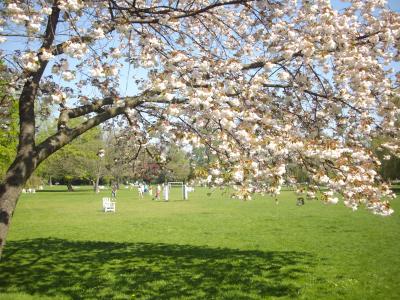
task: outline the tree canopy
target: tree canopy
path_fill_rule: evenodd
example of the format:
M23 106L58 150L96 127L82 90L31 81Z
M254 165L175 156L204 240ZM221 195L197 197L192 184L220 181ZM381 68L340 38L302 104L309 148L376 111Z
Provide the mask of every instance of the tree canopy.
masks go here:
M236 197L247 199L255 192L279 193L284 182L296 183L287 170L293 163L306 171L311 182L307 193L315 194L318 186L325 186L324 197L328 202L337 203L336 193L342 194L344 205L356 209L363 204L377 214L387 215L392 212L387 201L393 194L376 171L380 162L369 147L374 137L383 134L392 138L384 146L395 155L399 153L399 128L395 124L400 106L392 100L400 79L391 65L399 57L400 15L390 10L382 0L350 1L339 11L326 0L299 1L230 0L200 1L60 0L4 1L1 16L2 56L12 70L14 76L7 89L18 91L20 119L19 149L16 161L5 182L24 181L41 162L89 129L115 118L111 126L125 127L125 137L143 147L158 147L160 160L165 158L166 143L184 146L207 147L217 159L208 169L204 179L213 185L232 184L236 187ZM56 105L59 109L57 131L39 144L35 142L35 114L48 115ZM71 127L69 120L83 116L85 120ZM157 144L150 141L153 132L157 133ZM18 38L17 48L9 46Z

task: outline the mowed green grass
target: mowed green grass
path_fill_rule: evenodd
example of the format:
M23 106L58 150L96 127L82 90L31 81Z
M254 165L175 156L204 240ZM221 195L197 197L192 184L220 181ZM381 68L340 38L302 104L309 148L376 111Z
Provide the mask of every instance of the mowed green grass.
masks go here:
M318 201L307 201L303 207L296 207L294 193L286 191L281 194L278 206L271 197L258 197L252 201L235 200L219 190L213 191L198 187L188 201L182 201L178 191L174 189L169 202L154 201L148 196L143 199L138 198L137 190L122 189L117 193L117 213L103 213L101 198L110 195L110 190L95 194L88 188L81 188L72 193L62 191L62 186L56 190L22 195L15 213L3 258L0 262L0 299L260 299L400 299L400 210L399 197L391 203L397 212L389 217L376 216L363 209L353 212L342 205L326 205Z

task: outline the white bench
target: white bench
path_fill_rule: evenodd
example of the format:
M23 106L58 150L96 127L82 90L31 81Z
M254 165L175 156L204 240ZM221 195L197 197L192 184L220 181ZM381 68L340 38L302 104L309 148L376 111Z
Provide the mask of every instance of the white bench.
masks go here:
M103 197L103 208L104 212L115 212L116 202L111 201L111 199L107 197Z

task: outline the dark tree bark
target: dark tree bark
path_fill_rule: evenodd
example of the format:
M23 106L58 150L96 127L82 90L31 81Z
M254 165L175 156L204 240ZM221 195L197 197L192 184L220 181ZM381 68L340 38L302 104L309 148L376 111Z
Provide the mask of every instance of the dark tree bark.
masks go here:
M99 188L100 175L97 175L94 187L94 191L97 193L99 193L100 189Z
M39 67L37 71L27 74L28 79L24 85L19 100L19 114L20 124L19 143L16 158L8 170L4 181L0 186L0 258L3 249L10 224L11 218L13 214L20 194L24 185L38 165L38 159L35 147L35 101L40 81L48 62L44 61L39 58ZM55 1L52 12L48 19L43 41L41 48L49 49L53 43L54 39L60 11Z
M69 180L67 183L67 188L68 192L73 192L74 190L71 182Z
M18 156L7 172L4 182L0 184L0 259L2 253L10 223L13 214L20 194L26 182L36 167L36 159L32 158L28 153L26 156Z

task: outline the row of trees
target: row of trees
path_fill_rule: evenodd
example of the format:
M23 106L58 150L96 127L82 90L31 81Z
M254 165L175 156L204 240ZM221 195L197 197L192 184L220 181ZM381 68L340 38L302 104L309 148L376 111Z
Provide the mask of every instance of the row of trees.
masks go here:
M166 161L161 163L146 151L142 151L136 155L137 148L119 143L115 133L108 132L104 133L100 128L96 127L82 135L73 142L63 148L42 164L27 183L31 187L44 184L51 185L55 183L65 184L69 191L73 190L72 184L93 184L95 192L99 183L104 184L132 182L142 180L155 183L169 181L186 181L195 178L195 173L208 168L210 160L216 159L204 149L192 149L185 151L173 145L167 152ZM16 154L18 130L18 115L17 104L15 100L9 112L8 124L11 130L1 130L0 139L0 180L4 177L6 169ZM387 142L388 138L375 138L370 147L380 159L382 163L378 171L385 180L400 180L400 158L389 155L388 151L381 147L383 143ZM299 182L308 182L310 179L307 172L300 166L294 164L288 167L288 173ZM40 137L56 132L56 127L55 121L42 122L38 129ZM104 150L104 156L98 152Z
M57 182L67 185L69 191L73 190L72 183L88 183L92 184L97 192L99 183L103 184L122 183L140 181L154 182L175 181L187 181L190 174L189 155L178 148L174 147L168 151L166 162L162 164L158 162L143 151L134 159L132 159L133 154L130 146L118 144L118 137L113 132L105 132L104 135L99 127L90 130L63 148L42 164L34 174L50 184ZM48 135L51 131L55 131L56 127L54 123L51 124L45 123L42 129L44 135ZM123 157L123 153L128 156Z
M142 149L137 154L138 148L132 145L119 142L118 135L113 132L103 132L101 128L97 127L82 135L70 144L64 147L41 165L27 184L33 187L44 183L51 184L56 182L67 185L68 190L72 191L72 183L93 184L96 191L96 183L108 184L140 180L144 180L148 182L187 181L195 177L195 173L202 169L206 170L209 165L209 161L214 159L211 154L203 149L192 149L186 152L176 146L171 146L167 152L166 163L161 163L150 154ZM15 100L10 102L11 106L0 107L3 111L3 124L7 124L7 130L0 128L0 180L3 179L9 165L15 157L18 140L18 102ZM391 139L388 137L374 138L370 148L381 161L379 172L384 180L400 180L400 158L390 155L389 151L380 146ZM308 182L310 179L306 170L300 166L294 164L288 167L288 173L299 182ZM41 122L38 130L38 140L56 131L56 121ZM0 88L0 98L5 97L4 88ZM105 156L99 156L99 151L103 149Z
M73 190L72 183L93 184L95 191L99 183L104 184L139 181L144 180L148 182L181 181L187 181L193 173L190 167L191 155L177 147L172 146L167 153L166 161L161 164L155 159L142 149L138 155L134 158L134 147L118 143L118 136L113 132L103 132L99 126L90 130L59 151L40 166L27 182L27 187L37 187L38 185L59 183L66 185L69 191ZM3 108L4 114L3 124L7 124L7 130L0 128L0 181L4 178L6 171L16 154L18 141L18 102L13 100L11 107ZM41 121L37 129L39 141L50 134L54 134L56 130L56 121ZM4 91L0 93L4 98ZM104 151L104 155L99 154Z

